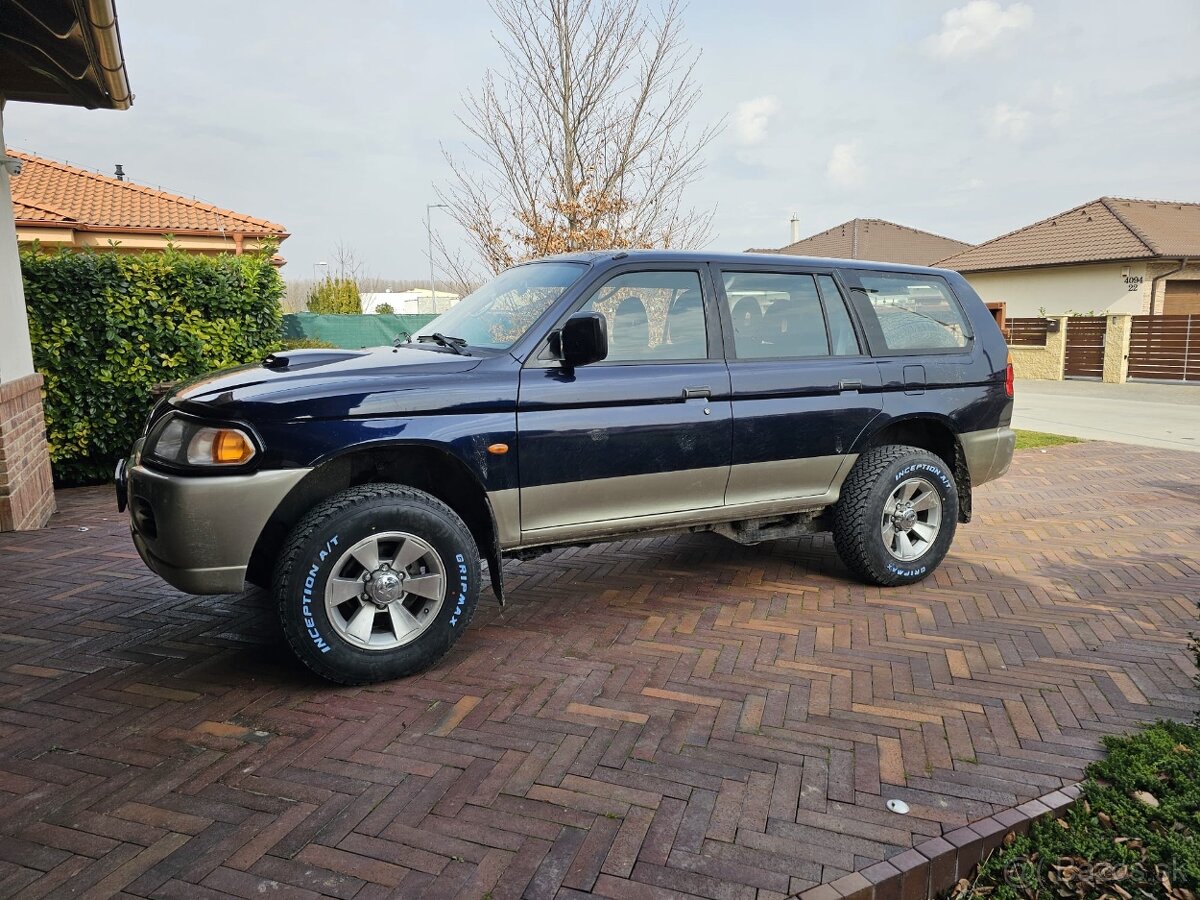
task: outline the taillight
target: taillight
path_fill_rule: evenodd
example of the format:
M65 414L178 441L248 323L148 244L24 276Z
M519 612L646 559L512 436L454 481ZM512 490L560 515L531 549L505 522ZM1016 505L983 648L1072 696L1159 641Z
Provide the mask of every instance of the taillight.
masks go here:
M1008 356L1006 371L1005 387L1008 398L1014 398L1015 382L1015 378L1014 369L1010 352Z

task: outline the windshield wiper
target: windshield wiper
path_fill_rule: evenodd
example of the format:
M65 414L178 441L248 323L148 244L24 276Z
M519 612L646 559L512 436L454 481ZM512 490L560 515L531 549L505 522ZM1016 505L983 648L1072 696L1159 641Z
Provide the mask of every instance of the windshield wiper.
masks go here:
M447 336L439 332L436 332L428 335L421 335L417 337L418 342L434 342L450 350L456 354L469 356L471 354L464 349L467 345L466 340L459 337Z

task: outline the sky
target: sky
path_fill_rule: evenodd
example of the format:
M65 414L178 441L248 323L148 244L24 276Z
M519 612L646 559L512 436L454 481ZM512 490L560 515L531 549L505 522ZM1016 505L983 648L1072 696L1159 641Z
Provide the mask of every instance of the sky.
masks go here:
M880 218L978 243L1103 195L1200 202L1200 4L1193 0L861 0L838 4L801 0L690 0L685 27L703 97L692 115L697 126L723 121L726 127L707 150L705 175L686 195L687 204L715 210L712 251L786 245L793 214L806 236L855 217ZM8 146L111 174L120 162L130 179L286 225L284 277L308 278L339 242L353 250L368 275L394 279L428 277L424 207L450 175L442 147L460 155L469 136L458 119L463 98L499 60L493 16L483 0L419 2L280 0L207 0L200 4L116 0L134 103L125 113L13 103L4 111ZM460 240L442 210L432 219L452 247Z

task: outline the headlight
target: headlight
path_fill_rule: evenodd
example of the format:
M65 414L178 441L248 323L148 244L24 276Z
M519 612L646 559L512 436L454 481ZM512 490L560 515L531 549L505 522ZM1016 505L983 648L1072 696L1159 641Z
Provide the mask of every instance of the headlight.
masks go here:
M174 415L167 418L148 439L145 453L166 462L178 465L203 466L236 466L245 464L253 458L256 452L253 441L245 431L234 427L205 425Z

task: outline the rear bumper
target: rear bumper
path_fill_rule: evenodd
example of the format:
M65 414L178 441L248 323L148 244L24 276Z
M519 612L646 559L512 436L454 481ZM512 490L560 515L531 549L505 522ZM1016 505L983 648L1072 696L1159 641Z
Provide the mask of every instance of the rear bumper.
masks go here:
M1010 467L1015 447L1015 433L1009 426L1003 426L995 428L961 434L960 439L971 478L971 484L975 486L1000 477L1006 473Z
M243 590L247 566L256 543L269 518L289 491L308 473L309 469L288 469L233 476L193 477L167 474L141 466L136 453L125 470L125 488L134 545L147 566L174 587L192 594L236 593Z

